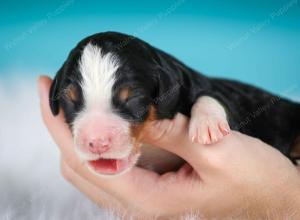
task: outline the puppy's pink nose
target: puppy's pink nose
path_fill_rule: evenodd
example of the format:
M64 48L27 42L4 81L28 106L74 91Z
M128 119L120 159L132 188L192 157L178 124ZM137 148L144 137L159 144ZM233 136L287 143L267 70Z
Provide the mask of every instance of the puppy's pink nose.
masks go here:
M106 152L109 148L110 142L111 144L111 139L110 138L106 139L102 140L103 139L98 139L92 140L88 142L88 148L90 152L100 154Z

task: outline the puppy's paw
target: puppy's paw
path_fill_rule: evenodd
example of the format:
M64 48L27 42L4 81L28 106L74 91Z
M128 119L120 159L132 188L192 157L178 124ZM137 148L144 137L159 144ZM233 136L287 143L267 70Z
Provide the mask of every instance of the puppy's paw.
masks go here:
M191 112L191 116L189 128L189 136L192 142L204 144L211 144L216 142L222 139L226 135L230 132L230 128L227 119L227 115L224 108L215 98L208 96L202 96L197 99L192 108Z
M196 143L207 144L211 144L219 141L230 132L230 128L228 124L227 120L217 116L207 115L203 114L203 115L198 114L197 117L192 117L190 121L189 130L189 136L192 142Z

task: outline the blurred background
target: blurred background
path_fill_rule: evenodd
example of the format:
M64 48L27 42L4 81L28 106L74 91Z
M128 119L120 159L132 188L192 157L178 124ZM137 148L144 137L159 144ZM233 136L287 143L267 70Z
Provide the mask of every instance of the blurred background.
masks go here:
M36 80L39 74L47 74L53 77L66 58L70 50L84 37L101 31L118 31L136 36L159 48L172 54L190 66L210 76L216 76L236 79L262 87L277 94L296 100L300 100L300 0L254 0L238 1L230 0L224 1L210 0L120 1L113 0L105 1L56 0L27 1L11 0L0 2L0 157L0 219L109 219L109 213L104 213L62 179L59 173L59 157L56 147L43 126L40 118L38 97L36 91Z

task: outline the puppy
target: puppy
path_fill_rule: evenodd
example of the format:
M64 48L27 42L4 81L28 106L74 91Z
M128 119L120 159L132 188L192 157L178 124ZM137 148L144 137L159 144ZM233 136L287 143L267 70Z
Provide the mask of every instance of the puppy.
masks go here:
M230 132L230 128L258 138L276 148L290 158L293 145L300 132L300 105L257 88L235 81L207 77L190 68L170 55L148 44L137 38L116 32L97 33L82 40L70 53L67 59L58 72L51 87L50 96L50 106L53 114L58 115L60 106L64 113L65 118L73 134L75 148L80 158L85 161L90 169L100 175L116 175L128 171L132 166L137 165L154 170L159 173L177 169L184 163L182 159L157 147L143 144L142 140L145 126L151 121L162 119L171 119L179 112L190 117L189 134L191 141L203 144L212 144L220 140Z

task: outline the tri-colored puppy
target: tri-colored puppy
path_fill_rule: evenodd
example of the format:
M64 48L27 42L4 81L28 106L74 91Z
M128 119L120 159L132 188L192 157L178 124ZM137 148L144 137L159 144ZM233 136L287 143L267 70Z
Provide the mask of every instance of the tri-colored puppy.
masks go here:
M280 98L258 88L235 81L207 77L188 67L170 55L134 37L114 32L106 32L93 35L81 41L71 52L54 79L50 93L50 106L54 115L58 114L60 106L64 112L65 118L73 133L75 146L79 156L85 161L92 170L99 174L106 175L113 175L123 173L136 164L156 171L160 173L177 168L182 164L182 159L159 148L141 143L143 132L143 128L148 121L167 118L171 120L178 111L190 117L189 133L191 141L198 142L202 144L211 144L220 140L233 129L258 138L275 147L289 157L293 146L300 133L300 105L286 99Z

